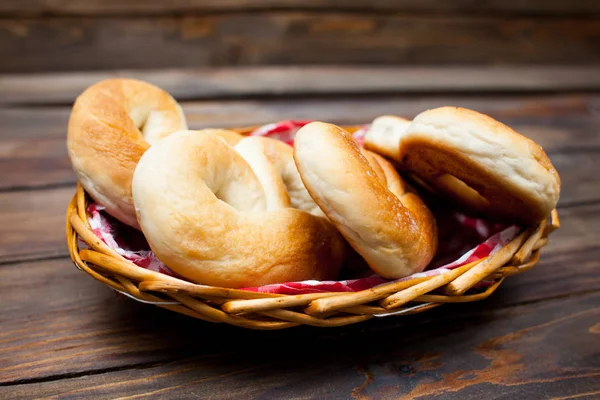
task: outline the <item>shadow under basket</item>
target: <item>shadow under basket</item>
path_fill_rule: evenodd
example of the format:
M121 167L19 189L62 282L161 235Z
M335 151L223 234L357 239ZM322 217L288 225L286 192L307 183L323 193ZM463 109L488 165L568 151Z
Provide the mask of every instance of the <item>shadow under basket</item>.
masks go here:
M217 287L196 284L138 266L121 256L96 236L90 226L86 210L88 198L79 184L78 189L67 210L66 228L67 242L70 256L76 266L97 280L124 294L143 302L213 323L225 323L251 329L280 329L303 325L322 327L332 327L358 323L375 317L408 315L426 311L445 303L461 303L479 301L491 295L507 277L521 273L531 268L539 261L541 249L546 245L550 233L560 226L557 210L552 211L551 216L533 227L525 230L501 248L486 257L441 274L387 283L369 289L356 292L327 292L296 295L275 294ZM493 281L489 286L474 293L471 289L483 281ZM242 133L249 133L253 128L235 129ZM89 248L81 248L79 243L85 243ZM350 131L357 128L345 127Z

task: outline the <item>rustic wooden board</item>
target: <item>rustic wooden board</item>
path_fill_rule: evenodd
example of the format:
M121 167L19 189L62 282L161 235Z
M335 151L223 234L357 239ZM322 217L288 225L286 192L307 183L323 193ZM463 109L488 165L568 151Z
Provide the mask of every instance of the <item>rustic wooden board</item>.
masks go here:
M600 12L600 6L595 1L537 0L522 2L496 0L481 2L475 2L468 0L402 0L398 1L382 0L349 0L345 1L327 0L217 0L172 0L168 2L157 0L126 1L112 0L90 0L82 2L47 0L4 0L0 5L0 13L24 15L55 14L93 15L136 14L158 14L188 12L258 10L288 9L352 11L377 10L385 11L422 12L459 12L463 14L486 12L504 16L506 12L518 14L551 15L577 15L586 16Z
M54 186L74 185L76 180L67 152L64 138L58 139L45 139L0 141L0 149L4 150L0 157L0 190L23 190L29 188L36 188Z
M168 363L102 373L55 381L0 387L0 392L13 398L26 398L63 395L79 397L133 395L146 396L221 398L243 397L312 398L418 398L435 395L441 398L481 399L481 393L500 393L511 398L524 398L536 393L550 393L554 396L592 395L600 390L600 343L599 339L600 295L596 294L494 311L441 316L438 311L435 319L414 318L411 325L379 323L364 331L346 330L267 332L235 332L231 329L215 329L201 325L181 325L176 321L170 321L170 326L156 327L158 331L140 335L139 343L155 337L151 349L173 340L181 345L177 353L187 358ZM96 356L96 367L109 356L118 361L142 345L125 347L121 339L141 328L134 325L133 331L117 332L109 339L113 345L112 351L99 353L81 344L61 343L66 347L74 346L89 357ZM29 366L34 369L38 363L61 364L51 352L46 359L39 356ZM138 317L130 315L129 325L140 323ZM75 366L76 357L68 356L68 360ZM142 321L146 329L150 328L147 321Z
M252 96L319 95L382 93L410 93L495 92L528 92L587 91L600 89L600 66L516 66L478 67L454 66L434 67L336 66L288 66L270 67L234 67L194 69L128 70L110 71L0 75L0 104L70 104L86 87L104 79L119 77L139 79L152 83L164 89L180 100Z
M597 249L600 241L600 226L592 222L597 212L600 212L600 204L597 202L591 204L565 208L560 209L561 229L552 234L552 245L545 249L544 254L554 255L563 252L572 252L576 248L584 250L587 249ZM577 264L567 264L562 266L567 271L571 268L577 268Z
M32 191L0 192L0 263L16 260L36 259L42 257L51 257L68 254L66 245L65 228L66 211L68 204L74 193L74 187L61 188Z
M0 19L0 72L72 71L123 68L151 69L160 68L252 65L367 64L371 65L476 64L593 64L600 61L600 25L596 18L561 18L517 17L505 19L482 16L466 17L458 15L412 16L390 13L373 14L367 13L342 14L330 12L317 13L278 11L274 12L144 17L76 17L18 18Z
M196 356L218 354L217 358L224 358L230 353L260 350L268 347L267 343L317 344L347 335L364 344L363 331L395 329L394 333L387 333L386 338L398 337L398 332L406 332L433 319L443 319L442 327L461 314L490 314L486 310L592 291L600 289L600 278L597 273L600 263L600 204L562 210L562 229L553 233L550 243L544 251L541 263L529 272L508 279L492 297L484 302L444 306L421 315L395 319L387 318L339 329L321 329L301 328L283 332L259 332L205 323L147 305L117 297L111 290L77 269L65 258L0 266L0 291L3 301L3 311L0 315L0 367L0 383L40 379L108 370ZM468 327L471 321L468 317L458 325ZM497 317L487 315L491 322ZM41 227L49 234L51 230Z

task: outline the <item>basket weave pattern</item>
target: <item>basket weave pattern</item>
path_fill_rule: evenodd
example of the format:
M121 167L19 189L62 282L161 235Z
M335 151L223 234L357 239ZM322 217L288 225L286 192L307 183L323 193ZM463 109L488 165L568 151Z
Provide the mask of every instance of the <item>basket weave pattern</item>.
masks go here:
M376 316L412 314L425 311L445 303L473 302L484 299L491 295L507 277L523 272L531 268L539 261L541 248L548 242L548 235L560 225L558 215L555 209L549 218L540 222L536 227L527 229L499 250L487 257L436 276L421 277L397 282L392 282L357 292L337 292L290 295L263 293L195 284L140 267L122 257L98 238L91 229L86 212L87 198L83 188L78 184L77 192L68 206L66 224L67 242L70 256L76 266L97 280L124 294L145 302L199 319L215 323L226 323L251 329L280 329L303 325L330 327L346 325L361 322ZM495 282L484 291L474 294L465 293L481 281L490 279ZM242 133L249 133L253 128L235 129ZM350 132L358 127L345 127ZM87 244L85 248L80 247L81 242Z

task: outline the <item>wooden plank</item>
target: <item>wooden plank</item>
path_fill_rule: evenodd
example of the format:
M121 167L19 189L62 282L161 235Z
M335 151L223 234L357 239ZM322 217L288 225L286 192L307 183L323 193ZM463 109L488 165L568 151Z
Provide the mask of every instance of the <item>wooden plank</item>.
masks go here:
M554 18L536 18L532 17L501 19L485 17L439 16L406 16L388 13L378 14L361 13L353 14L293 12L266 12L138 18L130 17L81 18L51 17L42 19L22 18L0 19L0 72L23 72L122 69L148 69L182 67L318 64L420 65L429 64L539 64L546 63L591 65L600 61L600 25L596 19Z
M581 206L565 208L560 209L561 228L553 233L550 240L553 243L543 250L543 254L546 254L548 258L553 257L560 253L572 253L579 250L583 251L595 249L596 252L600 243L600 225L593 222L596 213L600 211L600 203ZM561 265L567 274L571 268L579 268L577 263ZM595 260L600 260L596 257Z
M345 1L325 0L202 0L172 0L167 3L159 0L124 1L112 0L95 0L82 2L47 0L4 0L0 5L0 13L24 15L56 14L87 15L145 14L187 13L191 12L222 11L287 9L355 11L372 10L412 12L458 12L465 14L483 12L547 15L587 15L600 12L600 6L595 1L537 0L522 2L509 2L498 0L482 2L473 2L469 0L402 0L398 1L382 0L349 0Z
M66 210L69 202L74 193L74 187L32 191L21 191L0 193L0 263L15 260L35 259L41 257L50 257L67 254L65 234L65 226Z
M285 118L300 119L317 119L339 123L365 123L382 114L395 113L410 117L425 109L445 105L459 105L480 110L500 119L542 145L552 156L560 172L563 168L573 171L579 168L573 162L583 162L586 167L577 174L571 173L573 181L566 183L568 191L573 191L572 200L587 199L593 188L578 185L594 179L594 154L579 155L573 160L556 153L600 148L600 136L596 134L600 126L600 117L594 111L600 104L600 97L596 96L510 96L478 97L422 96L418 97L390 96L362 97L357 98L297 99L238 101L197 102L183 104L190 126L194 129L213 126L242 126L266 123ZM0 109L0 190L56 185L65 185L75 182L65 144L66 130L70 109L66 107L46 108L20 108Z
M15 109L0 109L0 190L75 184L75 178L67 152L66 143L66 135L67 125L70 108L63 107L59 108L29 109L25 110Z
M506 309L488 310L482 302L465 314L457 310L453 315L434 310L429 313L410 317L402 322L369 321L359 330L356 326L329 330L301 329L279 332L245 331L174 318L158 312L153 318L136 305L124 304L118 309L106 301L95 309L88 299L77 305L70 303L69 311L48 315L43 334L37 320L18 321L14 325L25 331L10 350L11 357L22 364L4 365L0 372L3 379L24 379L41 371L73 371L88 367L82 377L55 380L48 378L39 383L21 384L13 380L9 386L0 387L0 394L12 398L35 398L64 395L80 397L158 396L172 398L192 396L206 398L348 398L352 396L386 398L417 398L436 395L442 398L480 399L483 391L489 397L544 398L550 393L555 396L569 396L597 392L600 388L599 342L600 294L586 295ZM121 364L132 359L149 359L143 367L103 372L102 366ZM170 348L170 363L160 363L166 348ZM69 332L69 339L50 336L57 332ZM11 331L13 324L9 322L8 342L16 339ZM102 314L106 319L90 321L93 314ZM76 289L79 296L85 297L84 285ZM41 346L53 346L55 351L45 351ZM286 343L284 351L273 343ZM69 303L64 294L61 302ZM96 337L93 329L101 329Z
M271 333L239 330L235 328L208 324L153 307L118 297L109 289L75 268L68 259L49 260L0 266L0 291L3 301L3 312L0 316L0 355L0 383L47 378L53 376L104 370L195 356L217 354L219 358L240 351L261 351L268 343L317 343L321 340L329 341L342 335L360 335L366 330L393 328L411 332L418 325L433 319L443 319L442 326L461 314L488 313L487 309L592 291L600 289L600 278L597 272L600 265L600 204L561 210L562 228L553 234L549 244L544 250L540 264L530 271L508 279L489 300L471 305L448 305L419 316L395 319L390 318L336 330L295 329L289 332ZM42 225L40 229L50 236L55 234ZM460 323L468 327L469 318ZM245 340L238 340L241 332Z
M229 100L181 102L188 124L193 130L208 127L236 127L264 124L283 119L304 119L323 120L335 123L358 124L367 123L377 116L390 113L411 118L423 110L446 105L470 108L490 115L508 124L514 121L521 124L523 129L548 149L566 148L573 140L581 145L596 145L598 117L600 109L600 95L595 94L585 95L562 94L556 95L428 95L391 95L318 97L258 99L254 100ZM70 106L50 107L22 107L0 108L0 140L65 138L70 110ZM550 135L549 140L542 142L545 135Z
M56 139L0 140L0 190L20 190L40 187L74 185L76 181L68 155L64 138Z
M275 66L271 67L249 67L190 69L136 70L0 75L0 104L70 104L86 88L96 82L115 77L123 77L139 79L152 83L164 89L180 100L232 97L259 96L361 94L369 93L388 94L408 93L495 92L587 91L600 89L600 66L559 66L435 67L336 66Z

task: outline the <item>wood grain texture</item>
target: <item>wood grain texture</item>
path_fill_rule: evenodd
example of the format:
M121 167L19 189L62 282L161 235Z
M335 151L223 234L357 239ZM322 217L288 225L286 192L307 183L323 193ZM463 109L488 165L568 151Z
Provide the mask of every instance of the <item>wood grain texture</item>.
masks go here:
M436 67L332 66L280 66L276 67L232 67L195 69L135 70L25 74L0 74L0 104L17 104L21 105L38 104L72 104L75 98L89 86L104 79L119 77L140 79L159 86L180 100L189 100L237 97L323 95L432 93L478 93L527 92L588 91L600 89L600 66L556 66Z
M122 1L116 0L92 0L75 2L64 0L4 0L0 5L0 13L24 15L55 14L69 14L78 15L153 14L191 12L290 9L352 11L375 10L413 12L459 12L463 14L482 12L496 13L500 12L520 14L549 15L587 15L600 12L600 5L592 0L575 1L563 0L504 1L496 0L481 2L474 2L470 0L402 0L398 1L384 0L291 0L172 0L168 2L153 0Z
M184 102L183 106L191 128L241 126L267 123L282 119L316 119L339 123L365 123L382 114L399 114L410 118L423 110L443 105L459 105L485 112L501 120L539 143L549 152L561 173L571 171L571 181L566 182L569 201L587 201L594 189L595 150L600 149L600 136L596 134L600 126L600 99L597 95L581 96L489 96L485 97L453 96L428 96L412 97L379 95L350 99L343 96L324 99L295 99L291 98L242 101L220 101ZM65 142L70 107L51 107L47 108L20 108L0 109L0 190L57 185L75 184L75 179L68 157ZM578 154L572 158L558 153L584 150L585 154Z
M480 399L482 391L492 396L501 394L511 398L531 398L536 393L550 393L554 396L570 396L600 390L600 345L597 328L600 315L600 294L494 311L442 316L439 311L431 314L436 320L413 316L412 324L377 321L361 331L349 328L323 331L289 331L270 334L250 332L245 341L231 340L241 333L209 326L185 325L185 331L174 334L174 330L182 328L176 320L149 335L158 337L155 347L164 342L165 337L177 337L186 358L169 363L56 381L0 387L0 393L11 394L11 398L38 398L44 396L101 397L118 397L124 394L140 398L159 396L169 398L351 398L442 398ZM211 343L204 347L197 341L184 344L195 333ZM131 348L123 348L117 360L126 358ZM273 343L285 343L285 352ZM140 322L133 315L130 324ZM129 335L125 332L113 339ZM216 349L228 349L224 354Z
M66 245L65 226L66 211L68 204L74 193L74 186L65 188L51 189L35 191L21 191L0 193L0 263L16 260L35 259L41 257L51 257L68 254Z
M0 19L0 72L62 71L135 68L142 69L219 66L341 64L396 65L453 64L593 64L600 61L600 25L596 19L518 17L506 19L484 17L438 16L404 16L400 14L354 14L289 12L219 14L204 16L171 16L144 18L110 17L102 18L82 17L20 18Z
M340 329L314 329L303 327L289 331L269 332L250 331L228 326L208 324L180 315L116 296L111 290L75 268L68 259L20 263L0 266L0 291L3 301L3 312L0 316L0 361L0 383L79 374L154 363L196 356L201 357L217 354L218 360L240 353L267 350L284 352L302 346L305 350L331 342L344 335L352 335L354 343L370 343L361 335L370 330L394 329L382 335L392 341L401 332L412 332L413 326L437 320L442 327L461 314L466 315L459 326L469 327L472 314L489 314L488 310L522 303L600 290L598 249L600 245L600 204L567 209L562 212L562 228L554 233L539 265L526 273L508 279L492 297L485 301L472 304L447 305L423 314L404 318L385 318ZM329 372L323 371L314 376L327 376ZM215 362L213 357L205 362L209 364ZM43 227L48 235L54 233ZM431 334L436 330L430 325ZM492 322L497 318L489 316Z

